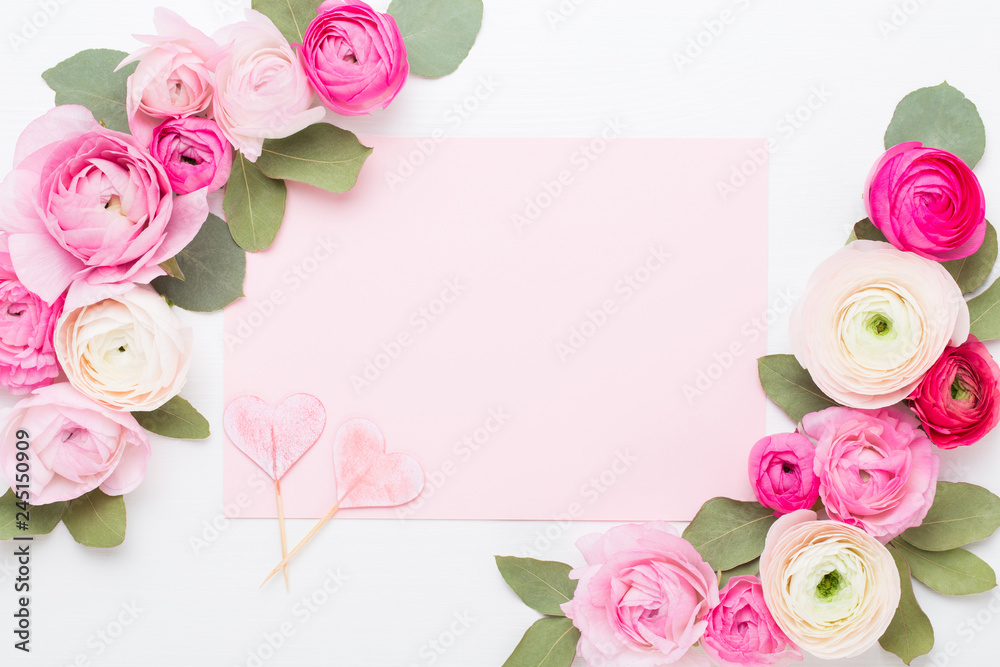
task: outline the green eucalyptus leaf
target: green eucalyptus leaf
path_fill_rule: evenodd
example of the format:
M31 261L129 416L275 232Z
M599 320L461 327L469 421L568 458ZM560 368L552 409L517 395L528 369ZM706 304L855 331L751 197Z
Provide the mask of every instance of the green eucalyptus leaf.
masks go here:
M118 546L124 541L126 530L126 510L123 496L108 496L98 489L69 502L69 506L63 516L63 522L75 540L86 546L105 548Z
M208 421L187 401L179 396L175 396L157 410L144 412L132 412L133 416L145 430L170 438L185 439L204 439L210 437L210 427Z
M964 294L970 293L982 285L989 275L997 259L998 251L997 233L992 224L987 221L987 226L983 244L973 255L962 259L945 262L941 264L954 278Z
M246 254L234 241L225 222L211 214L190 244L174 258L184 275L183 279L167 276L158 277L151 282L154 289L174 304L189 311L208 312L220 310L242 296L246 267Z
M759 575L759 557L749 562L721 573L719 585L720 589L726 585L731 578L739 576L755 576Z
M921 525L907 530L901 536L904 541L920 549L937 552L955 549L991 536L1000 526L1000 498L984 488L966 483L938 482L934 502Z
M77 104L87 107L107 128L122 132L129 132L126 109L127 79L136 69L137 63L132 63L115 72L119 64L129 55L125 52L105 49L84 50L41 74L44 80L56 92L55 105Z
M968 302L971 326L970 332L981 341L986 341L1000 339L1000 278L986 290Z
M847 242L848 243L858 240L863 240L888 242L885 236L867 217L854 225L852 232Z
M504 662L503 667L572 667L581 633L568 618L554 617L547 617L538 620L528 630L509 658Z
M496 556L496 564L505 581L527 606L549 616L564 616L560 606L572 599L578 582L570 579L569 574L572 568L568 565L559 562L543 561L527 558L506 557Z
M996 587L996 575L993 569L984 561L970 552L962 549L934 552L919 549L898 538L892 543L907 562L914 577L937 592L947 595L965 595L983 593Z
M15 495L13 490L9 489L0 499L0 540L9 540L18 536L35 536L50 533L60 521L69 503L64 501L45 505L34 506L28 505L26 511ZM26 525L27 529L22 529L18 526L22 522Z
M895 654L908 665L915 659L930 652L934 644L934 635L933 628L928 618L919 605L913 592L910 569L906 561L896 548L889 546L888 548L896 564L901 584L901 598L895 614L888 628L879 641L882 648Z
M945 82L937 86L919 89L909 94L898 104L884 138L885 149L888 149L901 143L912 141L922 142L925 146L945 150L957 155L971 168L976 166L985 151L985 127L976 106L957 89Z
M756 502L742 502L726 498L713 498L705 503L684 531L683 536L701 555L715 571L726 571L748 563L761 555L769 528L777 520L772 511Z
M286 39L293 44L301 44L307 27L317 15L317 9L323 0L252 0L252 8L270 18Z
M761 386L769 398L775 403L797 424L804 415L837 405L834 401L823 394L813 381L809 374L797 361L793 355L769 355L758 359L758 369Z
M393 0L387 10L396 20L405 44L411 73L421 77L437 78L454 72L467 56L475 42L481 28L484 8L482 0Z
M256 164L263 174L272 179L282 179L303 182L334 193L346 192L355 185L361 169L372 150L361 143L353 133L324 123L311 126L287 138L265 141L262 153Z
M266 249L272 244L283 221L287 196L286 184L281 180L274 180L265 175L256 164L247 159L238 151L234 157L230 178L227 184L223 204L232 237L240 247L249 252L256 252Z

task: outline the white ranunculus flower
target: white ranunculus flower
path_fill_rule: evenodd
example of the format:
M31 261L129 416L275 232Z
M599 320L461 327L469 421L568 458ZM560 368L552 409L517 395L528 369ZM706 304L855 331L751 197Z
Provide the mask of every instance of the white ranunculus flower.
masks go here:
M886 547L860 529L840 522L816 520L817 514L809 510L799 510L782 517L770 528L760 563L760 574L766 603L776 622L797 646L815 656L826 659L850 658L859 655L875 644L889 626L900 600L900 578L893 559Z
M70 382L78 391L108 408L125 411L151 411L161 406L178 393L185 383L191 355L192 337L190 329L182 327L180 320L163 298L150 287L134 287L123 295L114 297L64 313L56 325L55 346L58 359Z
M889 406L907 397L949 344L960 345L968 338L970 325L968 307L957 284L940 264L897 249L886 243L870 241L854 241L820 264L809 281L804 297L793 311L790 326L791 347L799 362L828 396L847 406L874 409Z

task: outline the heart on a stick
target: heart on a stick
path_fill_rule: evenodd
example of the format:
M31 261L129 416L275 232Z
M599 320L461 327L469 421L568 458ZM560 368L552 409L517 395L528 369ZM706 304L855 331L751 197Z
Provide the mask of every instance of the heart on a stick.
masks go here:
M295 394L285 399L275 408L256 396L240 396L229 403L224 414L224 428L231 441L276 481L280 480L284 475L318 440L325 426L326 420L325 410L319 399L307 394Z
M391 507L406 504L419 496L424 487L424 473L419 463L411 456L400 453L387 454L385 439L377 425L367 419L354 419L343 424L336 434L334 446L334 461L340 508Z

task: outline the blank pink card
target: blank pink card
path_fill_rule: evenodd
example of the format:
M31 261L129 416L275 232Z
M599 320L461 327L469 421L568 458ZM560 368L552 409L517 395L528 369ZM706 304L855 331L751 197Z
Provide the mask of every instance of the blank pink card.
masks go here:
M761 150L761 140L369 138L374 150L354 190L341 196L290 184L285 222L272 249L247 258L246 297L226 311L225 401L250 393L274 405L293 393L312 393L326 406L327 425L317 444L281 480L287 517L321 517L338 499L331 453L335 432L346 421L363 416L381 427L389 452L406 452L419 459L427 478L422 496L405 507L344 512L343 517L639 521L690 519L704 501L719 494L751 499L746 464L749 449L764 432L764 396L757 383L756 358L766 353L761 320L766 309L767 169L731 184L731 174ZM224 498L230 516L273 517L277 513L271 481L227 439L224 456Z

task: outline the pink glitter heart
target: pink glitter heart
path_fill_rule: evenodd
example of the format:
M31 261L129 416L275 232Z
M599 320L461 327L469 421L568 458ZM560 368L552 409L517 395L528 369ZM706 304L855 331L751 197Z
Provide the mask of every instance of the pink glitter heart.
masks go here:
M355 419L342 425L336 434L334 446L334 459L340 508L391 507L406 504L420 495L424 484L424 473L419 463L411 456L400 453L385 454L385 437L373 422L363 419Z
M253 396L240 396L229 403L224 414L224 428L231 441L277 482L317 442L326 424L326 414L322 403L316 398L307 394L296 394L284 399L275 410L260 398Z

